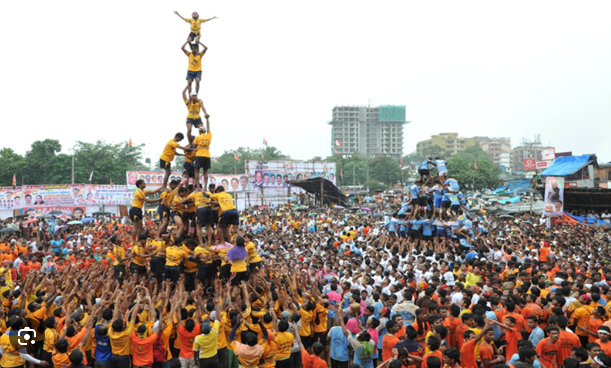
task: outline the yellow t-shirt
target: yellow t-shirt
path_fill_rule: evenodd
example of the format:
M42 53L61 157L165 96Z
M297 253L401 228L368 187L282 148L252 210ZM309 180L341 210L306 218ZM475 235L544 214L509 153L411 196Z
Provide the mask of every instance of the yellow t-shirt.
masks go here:
M172 207L173 211L178 212L179 214L183 214L184 204L178 204L185 198L183 198L179 196L175 196L173 199Z
M119 258L125 258L126 256L125 248L121 246L115 246L113 250L113 254L115 257L115 261L113 264L113 266L124 265L126 265L125 261L119 262Z
M132 247L132 254L133 256L131 260L136 265L144 267L145 265L146 259L142 257L141 256L141 255L146 253L142 247L135 245L137 246Z
M171 245L173 246L167 248L166 251L166 266L179 266L182 261L188 258L188 253L183 250L175 245Z
M184 272L187 273L192 273L197 271L198 269L198 263L185 259L184 264ZM191 250L185 245L183 245L181 249L188 253Z
M167 163L171 163L174 159L176 151L177 146L178 148L178 143L175 139L171 139L166 145L161 156L160 155L160 159L166 161Z
M219 214L222 214L223 212L236 209L232 196L226 192L219 192L221 193L216 193L211 195L211 198L219 203L220 207L220 211Z
M201 192L197 192L191 193L188 197L188 198L194 201L196 207L199 208L209 207L210 200L209 196L205 195L204 193L200 191Z
M196 54L189 52L185 52L185 53L189 58L189 60L188 71L192 71L197 72L202 70L201 67L201 57L202 59L204 52Z
M188 110L188 113L187 118L195 119L199 119L200 117L200 113L202 102L201 100L194 102L189 99L190 100L185 100L185 103Z
M206 20L204 19L200 19L194 20L196 19L190 19L188 18L184 20L190 24L191 33L193 33L197 35L199 35L201 27L201 24L206 22Z
M287 332L278 332L274 339L277 344L277 348L276 361L280 360L284 360L290 357L291 353L291 349L293 345L294 340L294 336L290 332L286 331Z
M130 355L131 347L131 335L134 328L132 324L127 322L126 327L123 331L119 332L115 332L111 325L108 332L110 340L112 350L112 354L117 355Z
M43 349L44 351L52 353L54 349L55 348L52 348L59 339L60 334L54 329L47 328L44 333L45 339L44 337Z
M228 249L224 248L218 248L214 250L219 256L222 260L222 262L221 266L223 266L229 264L229 263L224 260L227 258Z
M165 241L163 240L158 241L154 240L150 241L150 246L155 248L155 256L165 258L165 255L161 255L161 253L165 253L166 248L167 250L167 245Z
M194 138L193 144L197 145L198 149L197 147L196 157L211 157L209 150L211 142L212 135L209 131L208 133L203 133Z
M189 151L185 152L185 163L192 163L195 159L196 152L194 149L193 151Z
M0 360L0 366L5 367L12 367L23 366L24 360L20 356L19 352L12 347L10 340L10 335L5 334L0 337L0 345L3 350L3 354Z
M246 246L246 251L247 249L249 263L254 263L261 262L262 259L260 257L257 253L256 247L254 243L253 242L249 242Z
M307 311L302 308L298 311L301 317L302 324L299 332L300 336L304 336L306 337L310 336L312 331L311 332L312 315L310 311Z
M197 336L194 340L193 345L193 351L199 351L199 355L200 359L210 358L217 355L217 350L219 331L219 321L215 321L211 327L211 331L208 335L201 334Z
M149 192L150 191L142 191L142 190L138 188L135 192L133 197L132 206L133 207L137 208L142 209L144 205L144 201L145 197Z
M214 262L212 260L210 257L215 254L204 247L200 246L197 246L194 251L197 256L201 256L210 258L206 262L206 264L210 264Z

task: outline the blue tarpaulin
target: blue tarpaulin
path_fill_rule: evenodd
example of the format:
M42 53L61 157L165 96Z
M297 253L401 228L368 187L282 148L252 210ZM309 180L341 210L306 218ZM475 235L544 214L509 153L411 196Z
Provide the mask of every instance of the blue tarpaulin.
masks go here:
M597 223L607 223L604 221L593 218L590 218L579 216L572 215L569 213L565 211L564 213L568 216L577 221L581 223L582 223L585 221L590 224Z
M583 155L579 156L567 156L557 157L554 163L548 168L541 173L542 176L565 176L573 174L585 166L592 162L591 155Z
M501 192L509 192L514 193L512 192L522 193L531 190L531 179L518 179L516 180L512 180L502 187L501 187L496 190L492 191L493 194L497 194Z
M512 197L508 199L504 200L500 200L499 203L503 204L512 203L516 203L521 201L521 197L517 196L516 197Z

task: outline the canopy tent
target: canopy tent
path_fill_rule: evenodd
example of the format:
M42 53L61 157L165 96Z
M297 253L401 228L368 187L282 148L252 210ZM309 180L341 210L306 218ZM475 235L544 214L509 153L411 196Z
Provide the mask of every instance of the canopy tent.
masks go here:
M322 194L322 202L325 204L338 204L346 207L350 207L351 203L348 197L337 187L330 181L319 177L309 179L296 181L289 181L289 184L299 187L310 193L315 194L318 199L320 199Z
M596 160L596 155L585 154L587 155L575 156L565 156L557 157L554 163L549 167L541 173L541 176L564 176L571 175L575 173L584 167Z

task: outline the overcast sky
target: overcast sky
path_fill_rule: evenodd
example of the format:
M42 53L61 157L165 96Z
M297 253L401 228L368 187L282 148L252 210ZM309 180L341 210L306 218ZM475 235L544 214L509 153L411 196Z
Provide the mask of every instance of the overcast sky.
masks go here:
M1 121L4 134L0 135L0 145L24 154L33 141L47 138L60 139L65 151L77 140L120 142L132 138L134 144L145 143L147 155L156 161L166 143L177 131L185 131L186 109L182 100L188 58L179 50L189 34L189 26L172 13L175 9L187 18L196 9L202 18L220 17L202 26L202 42L210 48L203 61L203 79L200 94L211 117L212 155L219 156L226 150L242 146L261 147L263 138L296 160L330 155L330 121L334 105L404 104L410 124L405 127L404 154L415 151L416 142L441 132L457 132L466 138L477 135L510 137L513 148L524 138L540 134L543 143L575 154L596 153L601 161L611 161L611 29L609 1L484 1L182 1L178 2L156 1L3 1L0 7L0 36L3 56L0 69Z

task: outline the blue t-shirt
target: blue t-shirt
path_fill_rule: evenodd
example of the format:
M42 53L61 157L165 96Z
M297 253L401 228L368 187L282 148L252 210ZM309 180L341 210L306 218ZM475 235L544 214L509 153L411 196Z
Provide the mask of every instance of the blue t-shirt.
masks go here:
M441 173L446 172L447 174L446 161L444 160L435 160L434 162L437 167L438 171Z
M50 243L53 252L59 252L59 251L61 247L65 242L63 239L55 240L51 240Z
M332 328L329 333L330 343L330 354L331 358L337 361L344 362L348 362L349 358L348 349L348 340L344 334L341 328Z
M96 341L95 358L97 360L105 362L110 361L112 353L112 348L110 342L110 337L107 335L101 338L98 334L98 328L102 326L98 324L95 328L95 337Z
M420 190L420 189L417 185L413 185L410 189L410 193L411 193L413 199L414 199L418 198Z
M428 220L423 223L422 235L425 236L432 236L433 234L433 226L434 220Z

